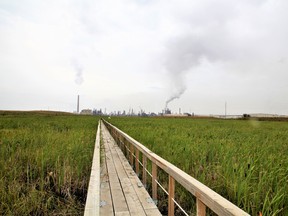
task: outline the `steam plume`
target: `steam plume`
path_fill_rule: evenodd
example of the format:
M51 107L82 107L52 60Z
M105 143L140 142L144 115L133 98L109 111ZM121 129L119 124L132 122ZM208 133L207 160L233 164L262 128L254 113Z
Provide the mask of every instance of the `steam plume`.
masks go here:
M166 109L168 104L175 99L179 99L186 90L185 77L186 73L192 68L200 64L200 61L206 51L202 44L194 37L190 35L185 35L185 36L177 38L169 42L167 46L168 50L168 54L166 59L166 63L165 65L169 76L172 82L172 87L171 85L172 92L171 96L166 100Z
M75 81L76 84L80 85L84 82L83 73L83 67L78 61L74 60L72 61L72 65L76 72Z
M183 89L176 92L177 93L170 96L170 97L166 102L165 108L167 109L168 108L168 104L175 99L179 99L184 92L185 92L186 88L183 88Z

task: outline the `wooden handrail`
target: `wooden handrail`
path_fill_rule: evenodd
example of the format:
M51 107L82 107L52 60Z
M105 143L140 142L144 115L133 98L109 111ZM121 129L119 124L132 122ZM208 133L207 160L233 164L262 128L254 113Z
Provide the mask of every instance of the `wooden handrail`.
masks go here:
M196 197L197 209L197 215L205 215L206 207L207 207L217 214L226 216L235 215L239 216L241 215L245 216L250 215L229 201L218 194L214 191L180 169L174 165L159 156L137 141L119 129L103 119L103 121L115 140L118 140L119 138L127 140L130 145L132 145L142 153L144 168L147 164L147 157L152 163L152 195L153 199L157 199L157 184L155 180L157 180L157 167L158 167L165 171L169 175L169 179L172 185L169 185L169 194L170 192L174 193L174 180L180 184L187 190ZM168 204L173 206L168 206L169 212L171 212L169 215L173 215L175 214L170 211L174 211L174 202L170 202L175 197L171 193ZM144 177L145 185L146 183L146 174ZM131 150L129 154L132 154Z

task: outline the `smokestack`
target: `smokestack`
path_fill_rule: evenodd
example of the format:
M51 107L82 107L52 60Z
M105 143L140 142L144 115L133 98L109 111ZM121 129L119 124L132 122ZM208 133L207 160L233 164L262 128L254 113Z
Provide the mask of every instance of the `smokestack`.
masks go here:
M77 113L79 113L79 106L80 96L78 94L77 101Z

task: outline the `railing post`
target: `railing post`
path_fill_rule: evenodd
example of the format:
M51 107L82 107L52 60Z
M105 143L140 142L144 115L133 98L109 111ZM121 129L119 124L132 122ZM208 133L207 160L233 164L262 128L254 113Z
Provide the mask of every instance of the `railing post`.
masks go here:
M143 184L146 189L147 179L147 175L146 171L147 163L147 158L143 153L142 155L142 160L143 166L142 175L143 179L141 180L143 180Z
M204 203L198 198L196 198L197 212L197 216L205 216L206 214L206 207Z
M175 193L175 181L173 177L169 175L169 182L168 197L168 216L174 216L174 201L173 201Z
M133 168L134 166L134 159L133 161L134 158L133 157L134 147L132 143L130 143L130 163Z
M135 159L136 167L136 173L139 177L139 151L136 147L135 151L137 152L135 152L136 156L136 161Z
M157 181L156 183L157 177L157 166L152 160L152 197L156 204L157 204Z
M121 149L124 155L125 155L125 140L122 136L121 143Z
M120 144L121 138L120 134L117 134L117 136L114 138L116 140L116 143L118 144L119 147L119 144ZM115 138L116 138L116 139Z
M127 144L126 139L124 139L123 142L123 151L126 158L128 158L128 156L127 153L128 155Z

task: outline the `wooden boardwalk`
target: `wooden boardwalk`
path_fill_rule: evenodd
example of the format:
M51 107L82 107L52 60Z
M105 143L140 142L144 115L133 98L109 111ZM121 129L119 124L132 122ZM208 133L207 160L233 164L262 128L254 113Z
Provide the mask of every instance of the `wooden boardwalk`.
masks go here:
M153 216L162 215L159 211L143 185L133 170L126 158L112 137L103 123L101 123L101 131L102 139L105 155L102 159L101 163L100 186L100 215L136 215L149 215Z
M146 185L146 176L147 172L151 176L152 192L153 199L157 200L158 185L168 196L168 216L175 216L175 204L182 211L184 215L189 215L179 204L175 198L175 182L181 185L195 197L196 201L196 210L195 215L200 216L205 216L207 207L218 215L233 216L246 216L250 215L180 169L162 158L128 135L106 121L101 120L98 125L92 166L84 215L109 215L144 215L157 216L161 214L154 203L142 183L137 176L124 155L108 131L106 125L123 149L128 149L127 156L130 160L131 164L135 164L136 172L139 173L139 164L143 165L143 181ZM158 177L157 171L158 167L168 174L168 191L157 181ZM101 170L100 167L100 133L102 142ZM148 160L150 160L152 172L146 170ZM142 164L138 159L142 157ZM135 162L133 158L135 155Z

